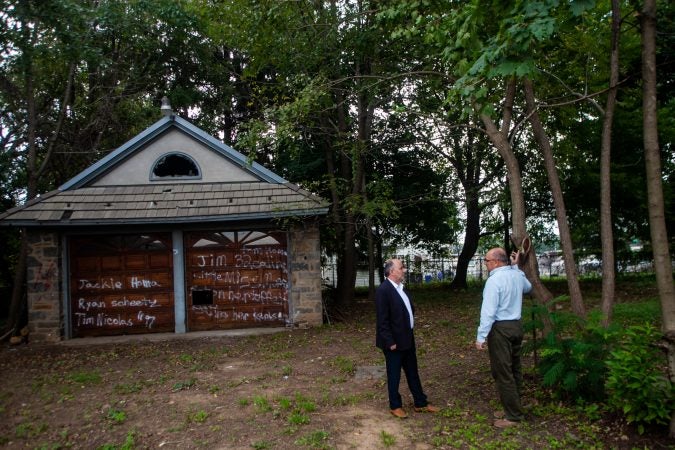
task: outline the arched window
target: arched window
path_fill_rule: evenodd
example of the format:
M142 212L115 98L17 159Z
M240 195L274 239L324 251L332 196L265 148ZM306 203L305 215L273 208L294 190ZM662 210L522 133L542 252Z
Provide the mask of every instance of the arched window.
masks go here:
M170 178L173 179L177 178L184 179L201 179L201 172L196 162L189 156L182 153L175 152L162 155L154 164L150 176L150 180L162 180Z

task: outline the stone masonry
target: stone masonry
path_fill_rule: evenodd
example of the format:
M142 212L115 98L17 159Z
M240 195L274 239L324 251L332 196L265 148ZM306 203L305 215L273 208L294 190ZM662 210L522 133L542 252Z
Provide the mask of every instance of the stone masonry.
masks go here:
M44 342L55 342L61 340L61 329L62 318L60 288L60 239L58 234L47 232L33 232L28 234L27 286L29 340Z
M290 307L289 314L294 326L303 327L323 325L323 312L321 286L321 268L319 228L315 222L308 221L301 225L294 225L289 234L289 246L288 251L291 258L290 265Z

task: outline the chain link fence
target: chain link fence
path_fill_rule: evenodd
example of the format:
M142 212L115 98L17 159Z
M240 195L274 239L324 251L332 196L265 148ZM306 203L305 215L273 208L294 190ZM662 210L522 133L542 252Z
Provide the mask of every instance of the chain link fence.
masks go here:
M457 265L457 256L452 256L445 258L430 258L426 259L412 256L399 257L404 263L407 269L407 284L419 284L435 282L450 282L454 277ZM652 256L651 252L640 251L617 254L616 265L618 273L637 273L654 271ZM565 265L561 252L545 252L537 256L540 277L565 277ZM602 262L596 253L586 252L574 254L578 273L584 276L602 276ZM487 277L487 270L483 263L484 255L476 255L470 260L467 271L467 279L480 282ZM322 266L322 277L324 285L335 287L337 281L335 263L327 263ZM368 287L369 281L368 265L360 265L357 269L356 287ZM375 277L375 284L379 285L379 275L376 270Z

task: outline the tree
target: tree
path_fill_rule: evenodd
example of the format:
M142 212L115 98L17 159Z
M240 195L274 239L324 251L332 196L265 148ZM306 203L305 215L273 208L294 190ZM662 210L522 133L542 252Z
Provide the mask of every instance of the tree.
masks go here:
M672 275L673 271L665 222L665 215L662 182L661 160L658 136L657 108L656 45L656 0L645 0L640 16L642 41L643 111L644 145L647 184L648 190L649 218L652 248L662 313L662 324L668 356L670 379L675 384L675 288ZM675 410L670 421L670 437L675 437Z
M542 61L551 38L569 16L579 16L591 2L579 2L558 7L558 2L520 2L504 5L477 0L468 3L464 2L452 3L450 12L445 8L438 11L418 10L418 5L395 4L386 11L387 16L411 17L414 22L402 27L401 35L413 35L421 33L443 54L451 77L457 81L447 97L462 106L466 114L472 114L480 118L487 134L505 162L511 199L512 239L516 247L530 249L530 239L526 231L526 211L519 162L512 146L513 139L527 117L519 117L519 111L515 102L519 80L527 80L537 74L537 56ZM525 268L534 285L535 296L544 303L551 299L551 294L539 281L536 260L533 255L527 261ZM573 265L568 265L568 280L572 294L580 292L574 288L577 282ZM573 302L576 311L584 312L580 295L574 295ZM564 249L567 261L574 261L568 244ZM541 145L547 145L539 128L538 141ZM566 220L566 216L562 210L557 217ZM558 196L556 207L560 207L562 198ZM567 227L561 226L560 231L565 234ZM495 119L501 110L501 120Z
M621 19L621 12L618 0L612 0L612 13L609 90L604 111L600 167L601 171L600 180L601 199L600 208L601 239L602 245L602 263L603 283L601 309L603 314L603 326L608 327L611 321L614 302L615 284L615 266L613 228L611 210L611 163L612 131L619 78L619 42Z
M408 73L417 60L412 49L391 41L388 31L375 21L375 3L366 1L346 2L285 2L241 0L215 11L238 19L237 25L221 31L223 39L246 54L249 61L248 74L256 74L264 70L271 74L264 89L276 94L256 97L265 112L263 119L248 124L248 133L237 142L252 150L251 154L271 162L279 173L328 199L332 204L321 234L325 251L337 259L337 285L335 307L345 310L353 301L357 262L364 253L370 259L372 274L376 263L371 253L377 248L373 228L385 239L391 235L383 227L393 230L392 224L403 230L410 229L403 219L402 209L434 203L421 193L402 193L400 201L396 179L401 173L394 170L397 161L407 160L414 170L427 174L425 158L411 158L403 153L410 141L406 136L407 130L388 112L395 109L396 101L412 83Z
M91 2L80 0L58 0L47 2L4 0L0 36L3 52L0 68L0 128L4 132L2 152L13 165L14 180L4 188L15 190L14 200L19 203L54 188L156 120L159 100L166 92L167 87L180 92L181 82L191 83L192 78L183 76L181 70L189 71L194 51L201 51L210 44L204 41L197 22L181 4L170 0L154 0L147 2ZM23 279L25 272L25 239L22 239L22 249L17 257L8 329L16 329L22 299ZM181 92L194 88L189 84Z
M526 78L523 83L526 101L526 107L528 119L532 126L533 133L540 149L543 157L549 184L552 193L563 253L570 297L571 308L574 313L580 317L585 317L585 309L579 284L576 267L573 256L573 244L567 218L567 213L560 182L550 141L538 114L532 81Z

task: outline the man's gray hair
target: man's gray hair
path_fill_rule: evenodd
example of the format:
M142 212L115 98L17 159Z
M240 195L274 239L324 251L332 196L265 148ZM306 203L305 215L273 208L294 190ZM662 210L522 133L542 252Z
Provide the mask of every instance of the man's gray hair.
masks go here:
M389 260L385 261L384 268L384 273L385 277L388 277L392 268L393 268L395 264L393 260L391 259L387 259Z
M510 264L510 259L506 252L503 248L496 248L494 252L494 255L495 259L501 262L506 264Z

